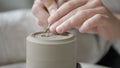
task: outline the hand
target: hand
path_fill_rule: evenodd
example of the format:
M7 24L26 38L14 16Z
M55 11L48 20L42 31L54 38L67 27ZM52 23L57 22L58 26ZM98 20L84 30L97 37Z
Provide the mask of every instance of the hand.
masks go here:
M64 4L58 8L58 9L54 14L49 17L48 22L49 23L54 25L50 26L52 27L50 28L51 32L56 33L56 28L59 24L60 26L60 23L64 22L65 20L69 18L76 13L79 9L77 9L77 8L82 6L86 4L88 1L89 0L70 0L68 1ZM53 23L54 23L55 24L53 24ZM58 31L58 33L59 33L59 32Z
M53 13L54 13L58 6L57 5L56 1L54 0L35 0L34 4L32 8L32 11L36 18L36 21L39 26L43 28L46 28L48 23L48 21L47 21L49 16Z
M80 0L77 2L76 2L72 0L67 3L66 3L59 8L56 12L56 13L52 15L49 19L49 23L53 25L50 28L51 32L56 33L56 32L59 33L63 33L70 29L75 28L79 30L80 32L84 33L97 34L104 38L108 40L115 39L120 39L120 30L119 32L120 26L120 20L119 20L110 12L105 8L99 0L91 0L87 1L83 0L84 1ZM83 2L80 2L81 1Z
M59 7L65 3L71 0L56 0L57 2L57 4Z

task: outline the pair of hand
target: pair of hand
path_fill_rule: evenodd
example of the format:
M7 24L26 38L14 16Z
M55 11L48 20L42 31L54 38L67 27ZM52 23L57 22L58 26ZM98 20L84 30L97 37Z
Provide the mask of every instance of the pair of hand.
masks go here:
M120 26L120 22L118 18L117 18L110 12L104 7L100 0L56 0L58 1L52 0L36 0L32 10L33 10L33 14L36 16L37 22L40 26L45 27L47 27L48 22L50 25L51 23L50 31L54 33L63 33L73 28L79 29L78 30L82 33L84 33L97 34L104 38L108 40L115 39L120 39L120 30L119 32Z

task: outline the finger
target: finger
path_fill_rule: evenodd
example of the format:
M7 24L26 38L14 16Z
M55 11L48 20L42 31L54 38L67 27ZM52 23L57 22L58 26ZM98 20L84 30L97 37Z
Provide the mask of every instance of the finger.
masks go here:
M68 19L76 13L78 9L75 9L75 10L71 12L59 20L53 24L51 25L50 30L51 32L56 33L57 33L56 30L57 26L58 26L66 20Z
M33 5L32 12L38 20L37 21L36 20L37 24L39 19L39 25L42 24L47 25L48 22L47 21L49 15L44 8L43 3L41 2L37 2Z
M34 5L37 4L41 3L42 6L44 4L39 0L34 0Z
M86 9L93 8L87 5L85 5L80 7L76 9L75 9L63 17L59 20L55 22L55 23L51 25L50 30L51 32L56 33L56 27L58 26L66 20L70 18L71 17L76 14L77 11L81 11Z
M85 33L96 27L100 26L102 23L103 25L103 21L105 17L106 16L101 14L97 14L95 15L91 18L84 22L80 29L79 30L80 32ZM96 28L96 29L97 29L98 28Z
M68 13L74 9L79 7L86 3L86 0L71 0L73 1L69 1L62 5L53 15L48 18L48 23L52 24L53 23L59 19L64 16Z
M36 24L41 28L39 29L43 30L47 28L47 23L44 23L43 21L36 18Z
M56 28L56 30L58 33L62 33L65 32L70 29L81 26L83 22L84 22L88 19L96 14L101 13L101 14L105 12L101 12L101 8L96 8L94 9L89 9L81 11L76 14L64 22Z
M58 0L57 2L58 6L60 6L69 0Z
M38 0L34 1L37 2L33 5L32 9L32 13L38 18L41 18L42 16L45 17L47 16L48 18L48 13L44 8L44 7L43 3ZM45 14L45 15L44 16L44 14Z
M41 0L44 4L48 11L51 15L55 12L58 6L57 5L56 1L54 0Z
M78 7L79 5L79 7L84 5L85 3L86 8L89 7L94 8L102 5L100 1L98 0L89 0L91 1L87 0L71 0L73 1L69 1L63 5L57 10L55 14L49 17L48 22L48 23L52 23L51 24L55 22L60 19L60 18L64 16L72 10ZM88 1L89 1L89 2L88 3Z
M100 0L89 0L87 3L87 5L94 7L94 8L97 7L103 6L103 5Z
M109 30L109 26L111 28L108 23L109 19L108 20L109 17L107 15L97 14L85 22L81 28L80 29L81 32L84 33L89 33L89 31L92 31L90 30L96 27L96 30L97 34L103 38L108 40L112 38L114 35L112 35L111 31L113 30ZM109 21L109 23L110 23L110 22ZM86 23L86 24L85 25L85 23Z

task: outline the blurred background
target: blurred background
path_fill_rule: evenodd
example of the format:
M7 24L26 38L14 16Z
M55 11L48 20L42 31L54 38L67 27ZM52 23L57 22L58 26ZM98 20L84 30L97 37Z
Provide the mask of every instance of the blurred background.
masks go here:
M27 9L31 8L34 0L0 0L0 12L13 10L20 9Z
M34 16L33 18L32 14L30 10L22 10L25 9L31 9L33 4L33 1L35 0L0 0L0 63L0 68L25 68L23 67L16 67L18 66L12 67L1 67L2 66L4 65L5 66L9 64L15 64L21 62L25 63L26 56L25 51L26 51L26 47L25 43L26 44L25 40L29 33L34 32L34 31L39 30L34 23ZM108 66L115 68L117 68L117 67L113 67L119 65L120 65L120 57L119 55L113 47L112 47L108 53L108 54L103 57L97 64L101 65ZM108 0L110 1L106 0L101 0L108 9L112 11L117 12L120 10L120 0ZM7 12L8 11L12 11L13 12ZM13 11L14 10L19 10L17 11ZM6 13L3 13L1 12L5 12Z

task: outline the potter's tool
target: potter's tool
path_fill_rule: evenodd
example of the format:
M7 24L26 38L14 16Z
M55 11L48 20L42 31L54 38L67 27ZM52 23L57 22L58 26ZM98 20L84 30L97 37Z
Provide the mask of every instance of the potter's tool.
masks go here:
M49 32L50 24L48 24L47 29L43 32L45 33Z
M50 34L49 27L50 29L50 24L48 24L47 29L43 32L45 33L45 37L49 37L49 32Z

